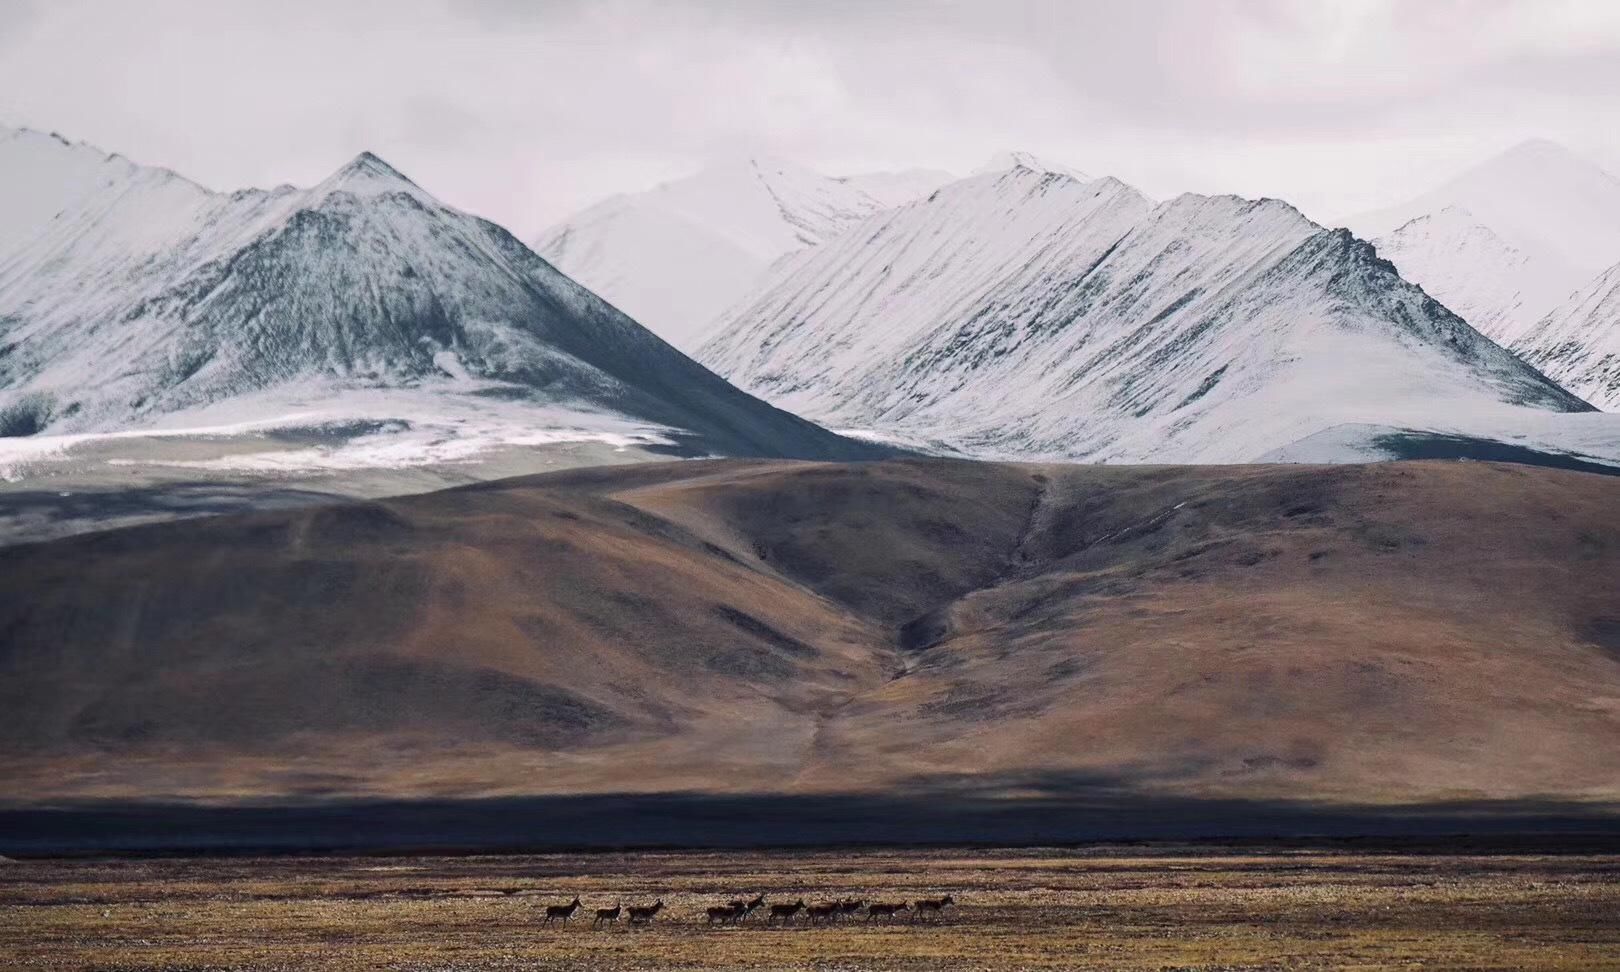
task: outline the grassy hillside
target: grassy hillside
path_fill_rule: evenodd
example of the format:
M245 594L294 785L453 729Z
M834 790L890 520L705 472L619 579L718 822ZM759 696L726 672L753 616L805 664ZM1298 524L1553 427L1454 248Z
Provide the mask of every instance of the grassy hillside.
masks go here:
M919 460L849 465L725 460L578 470L385 501L153 525L0 550L0 800L15 806L74 799L418 798L679 791L762 794L961 792L1017 798L1095 793L1367 805L1491 799L1615 800L1620 786L1620 478L1482 463L1405 463L1367 466L1129 467L1037 466Z

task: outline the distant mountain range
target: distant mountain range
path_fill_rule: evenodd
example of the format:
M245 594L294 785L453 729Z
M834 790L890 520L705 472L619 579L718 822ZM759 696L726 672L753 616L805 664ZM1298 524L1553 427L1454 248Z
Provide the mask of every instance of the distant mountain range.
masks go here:
M56 136L8 129L0 134L1 203L19 217L0 221L0 433L111 431L279 389L310 397L373 388L423 388L499 401L518 399L554 408L581 420L630 419L658 427L704 451L830 457L871 452L737 391L550 266L499 226L447 207L375 156L363 153L315 187L214 193L167 170L148 168Z
M546 230L533 243L535 250L553 264L683 350L693 350L718 316L758 285L768 269L781 257L825 242L872 214L920 198L956 177L942 171L922 169L831 178L782 160L750 159L739 164L718 166L646 191L611 197Z
M1523 336L1518 345L1525 358L1573 392L1605 410L1620 411L1620 263L1616 263L1574 294Z
M948 840L975 836L950 815L953 797L1050 821L1086 806L1132 837L1139 806L1170 807L1194 834L1224 835L1254 807L1285 805L1302 820L1407 811L1420 829L1479 800L1510 824L1529 808L1613 815L1620 777L1615 578L1620 561L1620 418L1587 404L1616 402L1620 291L1606 181L1535 145L1396 218L1381 244L1314 223L1282 200L1193 195L1154 201L1128 184L1012 152L964 180L926 172L831 177L755 161L606 203L542 245L611 276L605 300L496 225L445 205L376 156L363 152L317 185L224 193L54 135L7 129L0 133L0 770L7 808L455 799L665 794L736 840L792 830L767 812L706 816L706 798L873 799L892 828L931 814ZM414 448L459 464L466 442L540 443L581 428L600 435L548 476L504 452L487 474L404 471L398 437L416 422ZM12 475L16 456L88 445L93 470ZM642 301L666 331L713 326L690 358L615 307ZM312 452L324 471L357 460L386 468L302 484L284 472ZM214 495L220 458L254 467L240 495ZM1590 276L1543 310L1546 267ZM1514 460L1305 467L1393 456ZM891 456L898 447L1012 463L911 456L876 462L788 462ZM1536 171L1563 175L1505 200L1490 194ZM651 451L760 458L636 464ZM141 490L155 452L177 472ZM331 439L362 441L365 456L328 456Z
M643 192L607 199L543 233L532 245L543 257L676 345L689 345L696 332L754 284L760 274L780 256L821 242L887 204L854 186L778 160L749 160L739 165L717 168Z
M1536 139L1521 144L1466 171L1406 204L1351 219L1351 227L1368 235L1402 273L1495 340L1507 346L1592 403L1610 409L1620 406L1620 366L1613 357L1620 344L1620 316L1612 299L1604 300L1615 284L1615 267L1620 264L1620 178L1555 143Z
M901 446L981 457L1113 461L1351 460L1403 454L1404 436L1457 437L1595 457L1620 457L1620 424L1559 419L1616 398L1613 272L1545 308L1553 281L1573 280L1620 238L1620 182L1551 144L1526 144L1400 209L1365 221L1392 225L1377 244L1315 224L1281 200L1187 195L1158 203L1127 184L1017 152L1002 153L965 180L928 170L830 178L784 162L752 160L603 202L545 235L535 252L495 225L446 206L381 160L365 152L314 187L221 192L58 136L9 129L0 132L0 316L0 434L115 432L163 422L198 424L381 388L423 395L420 411L447 413L444 401L535 405L551 411L521 422L625 430L708 454L853 458ZM713 373L633 321L624 311L645 315Z
M752 298L729 313L697 356L746 389L829 425L984 456L1121 461L1249 462L1327 429L1350 424L1416 430L1513 420L1524 413L1582 412L1589 407L1492 342L1400 275L1367 244L1343 230L1325 230L1280 201L1185 195L1157 205L1118 179L1082 180L1021 165L950 184L921 201L871 217L835 240L787 260Z

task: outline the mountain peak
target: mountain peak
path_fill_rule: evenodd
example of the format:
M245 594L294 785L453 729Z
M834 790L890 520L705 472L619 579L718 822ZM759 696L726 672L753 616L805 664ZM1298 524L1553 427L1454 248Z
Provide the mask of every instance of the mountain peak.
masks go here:
M56 131L47 132L25 126L13 128L0 125L0 137L18 144L28 143L38 146L48 146L56 150L65 150L88 157L93 157L99 160L113 160L122 158L83 141L72 140Z
M1479 191L1527 192L1540 183L1571 184L1575 187L1608 186L1611 193L1620 188L1620 179L1594 162L1560 143L1538 138L1521 142L1479 163L1454 179L1450 186L1473 186Z
M1450 210L1466 210L1471 219L1521 255L1531 275L1508 287L1491 280L1489 290L1519 306L1487 308L1458 290L1449 295L1451 302L1473 303L1476 315L1514 321L1513 333L1537 321L1580 284L1620 257L1620 178L1568 147L1543 138L1519 143L1477 163L1425 193L1396 206L1353 217L1348 224L1366 238L1386 237L1418 218ZM1425 287L1445 291L1443 276L1450 276L1452 285L1476 290L1482 277L1470 282L1451 241L1443 241L1429 254L1408 254L1401 270ZM1468 229L1457 219L1431 223L1431 228ZM1427 271L1419 267L1422 260L1431 264Z
M362 151L339 170L339 174L360 174L372 178L389 178L409 182L411 181L388 163L370 151Z
M421 197L426 194L416 184L378 156L369 151L362 151L316 187L321 195L342 191L362 196L372 196L398 192L404 192Z
M1040 173L1054 173L1068 176L1082 182L1091 181L1092 177L1076 169L1062 165L1048 162L1027 151L1008 150L995 154L983 165L974 171L975 175L1004 171L1021 168Z
M784 408L831 425L983 455L1058 461L1250 461L1321 430L1352 422L1401 428L1519 406L1560 413L1581 406L1407 282L1348 231L1325 231L1282 199L1186 194L1156 205L1116 183L1039 174L1019 160L1012 170L990 172L947 186L920 203L893 210L862 231L843 234L782 263L768 283L714 325L698 357L713 370ZM1356 374L1327 395L1319 389L1322 374Z
M1559 162L1580 161L1580 157L1566 146L1546 138L1532 138L1520 142L1501 153L1499 158L1510 158Z

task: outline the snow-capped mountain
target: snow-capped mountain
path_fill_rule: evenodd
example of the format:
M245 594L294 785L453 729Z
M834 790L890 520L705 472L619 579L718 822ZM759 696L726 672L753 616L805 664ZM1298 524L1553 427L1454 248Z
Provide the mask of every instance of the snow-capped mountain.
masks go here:
M919 169L829 177L781 160L753 159L740 164L717 167L637 193L611 197L548 229L533 242L533 248L550 262L683 350L692 351L707 337L722 314L757 287L779 259L829 240L873 214L922 198L957 178L943 170ZM1004 152L990 159L979 172L1004 171L1016 166L1086 178L1073 170L1045 163L1026 152Z
M1522 143L1405 204L1351 219L1350 227L1375 243L1407 279L1414 281L1496 341L1511 345L1575 290L1620 258L1620 179L1553 142L1539 140Z
M69 203L0 258L0 421L8 435L119 429L280 389L432 388L498 401L522 400L558 413L637 420L722 452L843 456L858 451L829 433L740 393L562 274L499 227L446 206L372 154L362 154L314 188L214 193L169 172L116 161L89 164L81 147L58 142L63 168L43 163L26 172L52 173L54 197Z
M1543 259L1512 246L1468 212L1456 207L1449 207L1414 219L1373 241L1380 256L1393 262L1405 278L1415 281L1484 334L1505 345L1521 335L1537 309L1557 301L1559 288L1567 281L1567 273L1548 273Z
M1609 411L1620 411L1620 263L1617 263L1575 294L1522 338L1517 348L1524 358L1570 390L1595 405Z
M826 177L796 165L776 160L754 159L735 165L715 167L644 192L608 198L544 232L533 244L535 250L556 266L680 348L689 348L700 330L749 289L778 257L816 244L890 204L861 189L861 180L847 181Z
M974 171L974 175L1002 172L1017 168L1021 168L1040 173L1052 173L1064 175L1082 182L1091 181L1093 177L1077 169L1045 160L1029 152L1009 150L997 153Z
M975 455L1133 461L1245 461L1343 423L1426 429L1528 410L1583 411L1587 406L1487 339L1416 287L1348 230L1324 230L1281 201L1187 195L1156 205L1117 179L1089 181L1018 166L962 180L909 205L873 217L836 239L784 262L761 291L730 313L698 356L716 370L773 402L831 425L904 440L941 443Z
M84 144L71 142L60 135L0 126L0 216L0 261L41 230L59 213L69 209L91 194L132 177L138 167L127 160Z
M916 168L892 172L874 172L842 177L837 177L837 181L860 191L876 200L885 208L892 208L923 197L944 185L956 180L957 176L939 169Z

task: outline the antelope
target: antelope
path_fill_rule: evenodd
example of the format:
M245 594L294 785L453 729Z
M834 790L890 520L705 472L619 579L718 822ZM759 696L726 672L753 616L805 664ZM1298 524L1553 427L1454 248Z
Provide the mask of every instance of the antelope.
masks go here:
M812 924L819 920L831 921L837 917L841 905L838 901L819 903L809 906L806 910L807 918Z
M622 902L611 908L599 908L595 910L595 917L593 921L593 927L597 927L604 923L617 923L623 909Z
M643 924L650 923L659 911L664 910L665 906L660 897L652 906L632 906L628 909L629 913L629 920L631 924Z
M955 904L953 896L949 894L941 898L931 899L918 899L915 903L915 915L920 916L925 914L937 916L941 914L946 907Z
M780 919L784 925L788 923L794 915L806 908L802 898L792 904L777 904L769 906L769 912L767 918L767 924L776 919Z
M736 920L740 921L745 920L756 910L765 904L765 897L761 894L750 900L735 899L728 902L728 906L737 910Z
M545 921L548 925L551 921L559 919L565 924L583 906L580 898L576 895L572 902L566 905L551 905L546 908Z
M839 915L846 916L857 914L867 906L865 900L851 899L846 899L839 903Z
M888 903L880 902L874 902L867 906L867 920L870 921L879 918L889 919L895 917L898 913L909 910L910 907L905 901Z
M707 920L709 924L723 923L740 918L745 912L747 902L733 902L723 905L710 907L706 909Z

